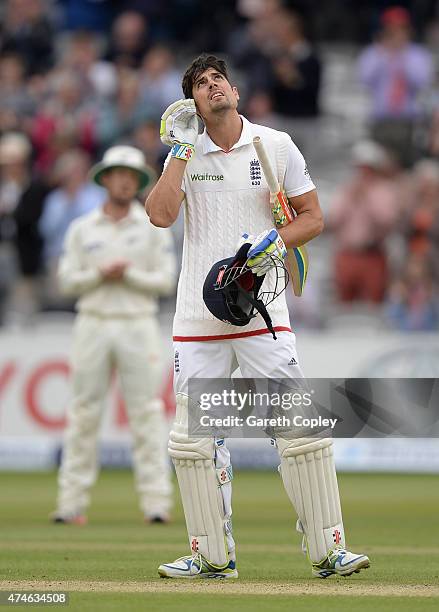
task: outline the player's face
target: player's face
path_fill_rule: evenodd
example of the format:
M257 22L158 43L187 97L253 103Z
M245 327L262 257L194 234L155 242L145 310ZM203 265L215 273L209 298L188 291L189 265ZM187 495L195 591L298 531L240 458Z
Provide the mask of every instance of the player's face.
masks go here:
M207 119L214 114L230 109L236 109L238 104L239 95L236 87L232 86L222 74L213 68L210 68L198 76L194 83L192 91L195 102L199 113L202 117Z
M112 201L120 205L127 205L133 200L137 193L139 186L139 178L138 173L134 170L127 168L119 167L121 168L113 168L105 173L102 178L102 183L107 190Z

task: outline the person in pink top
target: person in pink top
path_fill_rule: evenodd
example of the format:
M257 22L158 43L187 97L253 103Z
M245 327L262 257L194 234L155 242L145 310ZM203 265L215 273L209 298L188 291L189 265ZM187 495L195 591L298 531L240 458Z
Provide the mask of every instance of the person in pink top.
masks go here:
M336 246L335 257L335 282L339 299L344 302L361 301L379 303L383 300L388 278L385 240L396 224L398 212L398 201L396 184L385 175L386 170L390 165L391 161L385 149L373 141L363 141L356 144L353 149L354 171L352 177L337 191L330 210L327 225L334 233Z

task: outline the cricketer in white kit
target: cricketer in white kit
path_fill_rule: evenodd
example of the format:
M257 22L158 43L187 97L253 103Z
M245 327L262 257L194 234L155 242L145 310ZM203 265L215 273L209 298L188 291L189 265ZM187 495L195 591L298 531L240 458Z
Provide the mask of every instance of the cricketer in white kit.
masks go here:
M255 260L255 273L276 247L278 257L285 257L285 247L297 247L309 241L321 232L323 224L316 191L301 154L287 134L249 122L237 112L238 90L230 84L225 63L214 56L199 56L187 70L182 83L185 99L173 103L162 116L161 140L172 147L164 172L147 199L145 206L153 224L166 228L174 222L183 203L185 214L185 229L182 269L178 285L177 304L174 322L175 366L174 380L177 408L168 446L176 471L186 519L191 554L159 566L159 576L172 578L237 577L235 545L232 532L231 484L232 476L230 457L223 440L188 437L188 378L228 378L238 364L244 377L297 379L302 376L284 294L267 306L277 337L275 341L260 314L245 327L234 327L215 318L203 303L202 285L213 263L234 255L243 234L249 235L254 251L260 253ZM286 439L278 437L276 441L281 461L280 471L285 489L298 515L297 527L303 534L303 547L311 560L313 576L324 578L333 574L349 575L369 566L369 558L346 551L339 495L331 439ZM297 215L295 221L274 233L267 184L260 170L252 142L254 136L261 136L277 177ZM197 114L203 119L205 131L199 136ZM270 230L275 237L264 251Z
M162 401L158 395L163 363L160 333L156 316L158 296L171 293L175 285L176 270L171 233L150 223L135 195L151 181L152 172L146 165L142 151L125 145L109 148L102 161L91 170L92 179L107 190L107 198L102 207L72 223L67 234L58 272L60 287L65 294L79 296L71 356L73 400L69 408L59 478L57 509L52 517L55 522L82 524L86 522L85 512L90 500L90 490L97 477L97 433L103 410L103 403L109 389L113 370L118 374L133 440L133 458L136 488L139 496L141 509L147 522L168 522L172 492L166 442L166 425Z

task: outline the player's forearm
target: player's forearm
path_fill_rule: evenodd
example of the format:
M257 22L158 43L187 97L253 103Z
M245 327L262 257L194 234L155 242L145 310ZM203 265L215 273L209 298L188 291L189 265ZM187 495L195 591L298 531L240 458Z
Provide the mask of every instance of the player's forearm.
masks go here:
M298 214L289 224L277 229L287 248L294 248L305 244L320 234L323 230L324 225L323 218L316 189L314 189L301 195L288 198L290 207Z
M151 221L155 226L162 227L168 227L173 224L177 217L184 194L181 188L183 177L187 162L179 159L171 158L167 166L153 189L150 193L145 203L145 209Z
M282 228L278 228L278 233L282 238L287 248L297 247L305 244L320 234L323 230L324 225L322 215L314 212L303 211L290 223Z
M64 296L78 297L90 290L94 289L102 283L102 275L98 269L92 269L72 271L67 269L61 264L58 273L58 282L60 291Z

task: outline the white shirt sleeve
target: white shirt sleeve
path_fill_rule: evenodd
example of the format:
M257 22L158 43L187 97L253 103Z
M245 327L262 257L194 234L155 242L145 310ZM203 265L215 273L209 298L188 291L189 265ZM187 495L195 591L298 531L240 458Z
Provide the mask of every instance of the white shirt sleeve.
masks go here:
M311 178L304 158L300 151L291 139L289 139L284 185L283 186L285 192L288 197L298 196L308 192L316 188Z
M61 293L67 296L80 296L89 291L94 289L102 283L103 279L101 274L98 268L87 268L83 266L81 259L82 248L81 243L80 226L74 222L68 229L64 243L63 250L58 266L58 282Z

